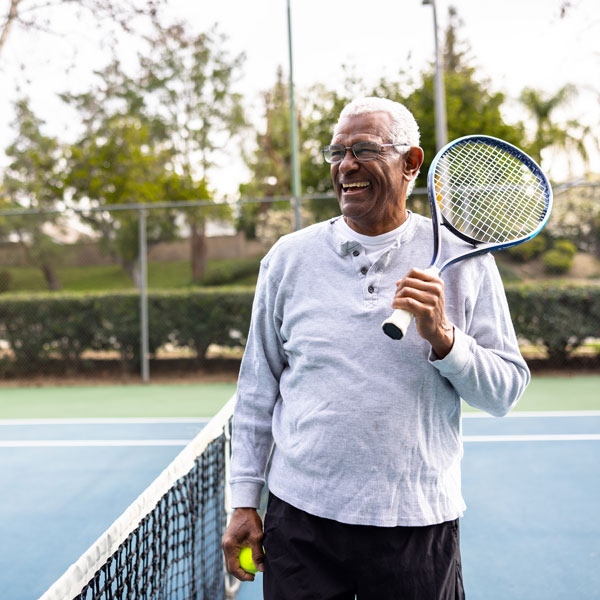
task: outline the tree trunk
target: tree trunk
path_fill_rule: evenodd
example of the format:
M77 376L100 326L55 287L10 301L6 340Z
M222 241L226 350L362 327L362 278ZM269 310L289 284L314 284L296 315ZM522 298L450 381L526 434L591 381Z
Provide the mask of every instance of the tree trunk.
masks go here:
M190 246L191 253L190 257L192 282L198 284L201 282L204 273L206 262L206 239L204 225L204 220L199 221L194 221L190 224L191 226L190 238L191 248Z
M41 263L41 268L49 290L53 291L57 291L61 289L61 285L59 279L50 263L46 262Z
M0 32L0 55L2 52L2 50L7 38L11 26L17 17L17 7L21 0L11 0L9 11L6 20L2 29Z

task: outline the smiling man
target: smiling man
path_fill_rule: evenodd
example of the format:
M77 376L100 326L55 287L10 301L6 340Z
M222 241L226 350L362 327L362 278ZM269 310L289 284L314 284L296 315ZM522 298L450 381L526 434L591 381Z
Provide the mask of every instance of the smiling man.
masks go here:
M239 378L232 439L231 488L234 513L223 540L227 570L243 581L255 578L240 568L239 551L249 545L259 570L264 571L264 600L384 600L389 599L456 600L464 597L457 521L465 508L460 489L460 462L462 454L460 398L494 415L506 414L524 391L530 374L519 352L500 278L490 254L459 263L446 281L424 272L432 247L431 221L407 210L406 201L423 160L417 123L406 107L386 99L366 98L354 101L342 111L330 145L323 149L340 205L342 216L281 238L262 261L248 340ZM400 344L384 335L380 326L392 306L413 311L415 322ZM257 510L267 474L269 495L264 527ZM442 245L450 255L459 240L449 235Z

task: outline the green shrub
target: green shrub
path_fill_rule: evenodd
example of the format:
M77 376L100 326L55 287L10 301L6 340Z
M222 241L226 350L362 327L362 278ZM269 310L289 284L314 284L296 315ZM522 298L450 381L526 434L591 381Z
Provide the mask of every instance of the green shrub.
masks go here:
M557 365L564 364L570 353L583 343L589 337L600 338L600 285L550 284L535 284L506 285L506 291L514 325L518 336L526 339L535 344L540 344L544 346L550 360Z
M553 243L553 249L561 252L572 257L576 256L577 250L576 245L572 242L568 240L559 240Z
M252 258L248 259L224 260L208 262L206 268L202 281L202 285L213 286L218 286L228 284L235 284L251 275L257 275L259 270L260 258Z
M11 351L0 358L0 375L8 377L43 371L50 362L64 365L65 369L81 371L90 367L83 357L86 350L118 351L124 369L139 370L140 360L139 293L126 291L118 293L49 293L30 295L7 294L0 297L0 339L7 343ZM221 288L191 288L184 290L150 292L148 298L149 320L149 347L152 355L164 344L193 349L198 363L203 360L210 344L232 347L244 347L249 327L254 287L240 287L225 290ZM600 338L600 285L507 284L506 291L515 328L519 337L544 346L550 359L557 364L564 363L571 352L589 338Z
M506 251L511 258L516 262L524 263L529 261L543 253L547 247L547 238L542 234L538 234L537 236L527 242L518 245L507 249Z
M117 293L67 293L5 296L0 299L0 338L8 343L14 359L0 361L0 374L23 374L42 370L49 360L62 362L71 370L82 370L85 366L82 355L86 350L117 351L124 369L136 370L140 363L140 302L138 293L126 291ZM149 351L152 356L162 346L168 343L178 347L189 347L195 350L198 361L202 361L209 346L215 344L232 347L244 345L249 325L254 288L231 289L226 291L216 288L195 288L181 291L150 292L148 296L149 340Z
M552 249L543 254L542 260L545 272L551 274L564 274L568 272L572 266L573 262L573 256L558 249Z

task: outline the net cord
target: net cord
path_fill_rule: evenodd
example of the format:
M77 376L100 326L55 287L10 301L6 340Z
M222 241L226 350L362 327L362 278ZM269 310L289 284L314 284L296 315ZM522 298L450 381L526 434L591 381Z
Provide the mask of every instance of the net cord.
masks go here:
M179 454L172 462L128 508L98 539L38 600L63 600L76 597L93 578L96 572L103 566L130 534L155 507L160 500L179 479L191 471L197 458L210 443L229 429L228 423L237 397L234 394L217 414Z

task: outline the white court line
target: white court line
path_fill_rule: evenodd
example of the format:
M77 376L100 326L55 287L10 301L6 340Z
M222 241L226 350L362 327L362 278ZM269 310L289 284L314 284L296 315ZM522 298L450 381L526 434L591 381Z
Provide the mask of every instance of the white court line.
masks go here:
M202 423L206 424L210 421L211 417L134 417L112 418L104 417L102 418L55 418L33 419L0 419L0 426L9 425L82 425L111 424L143 424Z
M517 411L509 413L506 417L496 417L483 412L462 412L462 418L488 418L493 419L523 417L600 417L600 410L582 410L578 411Z
M600 440L600 434L527 434L523 435L499 435L463 436L463 442L528 442L551 441L596 441Z
M9 448L34 448L67 447L140 447L163 446L186 446L192 439L159 439L137 440L116 440L24 440L0 441L0 447Z

